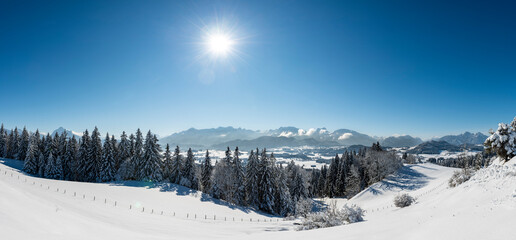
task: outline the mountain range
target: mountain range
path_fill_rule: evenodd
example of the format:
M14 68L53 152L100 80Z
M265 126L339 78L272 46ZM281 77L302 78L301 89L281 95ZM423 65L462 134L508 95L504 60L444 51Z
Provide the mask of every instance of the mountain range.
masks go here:
M370 136L353 130L345 129L339 129L334 131L330 131L325 128L317 128L303 129L295 127L281 127L277 129L262 131L251 130L242 128L226 127L219 127L217 128L201 129L191 128L187 130L175 133L160 139L160 145L170 144L172 146L178 145L182 147L203 148L213 148L222 150L229 146L233 148L237 146L244 150L249 150L257 147L262 148L292 147L307 146L325 147L358 145L369 146L378 141L382 146L389 147L412 147L426 143L420 138L407 135L399 135L383 138ZM458 135L449 135L431 140L438 142L443 141L453 146L470 145L478 145L483 143L487 136L479 132L475 133L466 132ZM82 134L60 127L52 132L52 134L66 132L68 136L74 135L79 138ZM446 145L441 143L436 145L441 146ZM451 149L454 147L447 147Z

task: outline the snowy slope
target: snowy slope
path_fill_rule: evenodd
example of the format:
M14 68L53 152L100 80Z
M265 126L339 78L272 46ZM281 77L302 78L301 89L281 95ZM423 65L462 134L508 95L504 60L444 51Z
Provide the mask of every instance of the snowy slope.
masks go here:
M377 183L349 201L364 206L368 211L363 222L338 227L299 232L262 234L253 235L253 239L309 239L324 236L324 239L458 239L514 239L516 232L514 225L516 221L516 157L504 165L495 165L479 171L471 180L455 188L450 188L444 183L450 176L453 169L445 168L430 164L414 165L408 168L415 171L414 177L392 177L384 183ZM393 197L401 190L419 198L416 204L402 209L391 207ZM397 182L390 182L396 178ZM408 171L406 166L404 171Z
M69 182L30 177L9 166L19 167L19 162L12 160L0 160L0 231L3 236L10 236L2 239L182 239L191 238L202 239L208 236L223 238L228 235L241 236L256 232L284 230L291 227L292 223L284 222L277 218L272 218L256 212L227 205L188 191L184 188L163 190L132 185L129 181L123 185Z
M100 184L69 182L43 179L27 176L16 169L18 162L10 160L0 161L0 231L3 239L212 239L308 239L312 238L335 239L512 239L516 232L516 158L505 164L496 164L480 171L469 181L455 188L447 188L447 181L455 169L429 164L407 165L398 173L370 187L349 201L361 206L367 210L364 222L332 228L304 231L286 231L294 228L291 222L269 217L255 212L218 203L182 189L145 188L133 182L117 184ZM407 192L418 199L416 204L402 209L392 207L392 199L400 192ZM191 218L197 212L197 219ZM213 220L214 213L218 219ZM203 219L206 213L208 219Z

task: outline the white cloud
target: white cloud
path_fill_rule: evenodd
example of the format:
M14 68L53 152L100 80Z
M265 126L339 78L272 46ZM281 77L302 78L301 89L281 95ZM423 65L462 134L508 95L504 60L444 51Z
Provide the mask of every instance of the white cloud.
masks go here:
M294 136L294 133L290 132L284 132L286 131L283 132L278 136L283 137L290 137Z
M298 129L298 135L301 136L305 134L306 133L305 130L301 129Z
M306 133L305 135L310 136L314 134L316 130L315 128L310 128Z
M342 134L341 136L339 136L338 140L344 140L349 138L353 136L353 134L351 133L346 133Z

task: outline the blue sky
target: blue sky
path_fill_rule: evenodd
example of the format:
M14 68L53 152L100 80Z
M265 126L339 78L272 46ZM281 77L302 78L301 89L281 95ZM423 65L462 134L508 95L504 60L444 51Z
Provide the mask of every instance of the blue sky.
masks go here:
M346 128L373 135L411 134L425 138L466 131L487 131L498 123L511 121L516 112L516 37L515 4L510 2L438 1L97 1L1 1L0 6L0 98L2 109L0 120L6 127L23 126L48 132L61 126L77 131L98 126L102 132L118 134L123 130L150 129L162 136L192 127L199 128L230 126L264 130L284 126L311 127ZM223 58L208 57L203 43L204 31L217 26L232 32L235 53Z

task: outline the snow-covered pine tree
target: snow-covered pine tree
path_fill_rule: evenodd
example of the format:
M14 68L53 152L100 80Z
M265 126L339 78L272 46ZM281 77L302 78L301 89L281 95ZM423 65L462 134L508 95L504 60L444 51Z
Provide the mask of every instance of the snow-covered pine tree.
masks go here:
M106 139L105 137L102 154L102 159L100 163L100 170L98 178L98 181L102 182L106 182L113 181L115 178L116 173L115 164L115 159L111 140L110 139L109 134L106 134Z
M230 195L231 193L228 188L230 179L231 171L230 172L231 166L231 152L228 147L225 153L225 157L216 162L213 172L212 190L212 196L219 199L229 200L232 196Z
M26 155L23 168L23 171L27 173L32 175L36 175L38 171L38 162L39 164L37 157L39 154L39 148L37 140L35 135L31 135L29 143L28 148L26 152Z
M7 136L5 128L4 130L3 122L0 127L0 157L2 158L6 157L6 148Z
M166 181L171 181L172 169L173 162L172 159L172 155L171 153L169 144L166 144L165 151L163 155L162 174L163 180Z
M336 195L340 197L345 196L346 192L346 176L347 168L346 170L347 165L346 160L347 162L347 153L343 154L339 164L335 187Z
M20 138L20 143L18 151L18 155L17 155L19 160L25 160L26 157L29 144L29 140L30 136L28 131L27 131L26 127L24 127Z
M181 185L194 189L198 189L198 181L196 176L196 172L195 159L192 151L191 148L188 149L186 160L185 158L184 164L182 170L182 177L180 182L180 186Z
M259 165L258 180L259 207L259 209L270 213L274 213L275 206L274 191L274 185L275 187L274 178L274 168L273 170L274 163L272 163L270 158L266 155L266 149L264 149L261 154Z
M60 173L59 169L57 165L56 157L55 157L52 148L49 152L47 160L47 165L46 163L44 177L46 178L55 179L59 179L60 175Z
M38 161L38 171L37 175L41 177L45 177L45 170L47 162L46 157L43 151L41 151L39 152Z
M16 156L18 152L18 137L17 128L14 129L16 130L11 130L10 134L8 136L8 142L7 155L6 157L10 159L16 159Z
M327 189L326 186L327 181L328 169L326 165L323 165L321 168L321 173L320 171L318 183L319 184L318 188L319 196L322 197L326 197L327 195L326 191L325 190Z
M91 181L94 181L99 182L100 180L100 168L102 160L102 142L101 137L99 131L97 127L96 126L92 132L91 139L91 144L88 153L89 161L92 165L92 170L91 168L90 176L87 178Z
M112 152L115 162L114 168L115 172L115 176L118 171L121 164L121 161L119 155L119 148L117 140L116 141L114 134L113 136L112 134L110 142L111 141Z
M275 191L275 212L282 216L285 216L290 213L294 212L294 206L292 198L287 181L286 171L281 165L278 167L274 167L275 173L275 178L276 178L274 187ZM273 154L270 155L273 157Z
M77 159L78 164L77 167L77 176L76 180L83 181L94 181L90 178L93 174L93 163L89 157L89 154L91 146L91 138L90 138L88 130L85 130L81 139Z
M233 160L231 163L232 169L231 180L232 202L238 205L244 205L245 203L245 180L244 171L241 160L240 159L240 153L238 147L236 147L236 148L233 155Z
M308 197L308 193L305 185L305 181L303 175L301 171L305 171L300 167L298 166L294 166L291 171L291 185L289 186L290 194L292 197L292 201L294 204L303 199Z
M205 158L202 164L200 186L201 184L201 190L205 193L210 193L212 184L212 172L213 168L211 164L211 159L209 155L209 151L207 149L206 152Z
M173 162L172 167L171 176L170 178L172 183L180 184L179 183L182 177L181 171L182 167L182 161L183 156L181 155L179 146L176 146L172 159Z
M496 132L491 132L491 136L488 137L484 143L485 148L488 153L495 153L502 159L506 161L510 159L516 155L516 117L510 125L503 123L499 123L498 128Z
M256 148L256 152L252 151L250 152L245 170L246 170L245 184L246 194L246 201L247 205L255 207L259 206L258 183L258 174L259 162L258 158L259 152Z
M318 181L320 177L320 170L316 169L312 169L311 174L310 180L309 193L311 197L315 198L320 196L318 190L318 185L319 185Z
M140 180L143 175L142 171L143 163L143 136L141 130L138 128L136 132L136 136L134 141L134 145L133 149L134 153L131 162L131 164L134 170L133 177L134 179L139 180Z
M140 179L144 181L153 181L157 182L162 180L161 165L162 164L161 151L159 144L157 142L157 138L152 134L150 130L149 130L146 137L145 142L143 149L144 149L142 158L140 174Z
M131 157L131 145L129 139L128 140L125 130L120 137L120 141L118 145L118 156L120 163L118 164L120 164L126 160Z
M67 141L66 141L64 157L63 158L63 178L66 180L77 180L77 169L78 165L77 158L77 154L78 144L76 139L75 136L71 136L73 137Z

